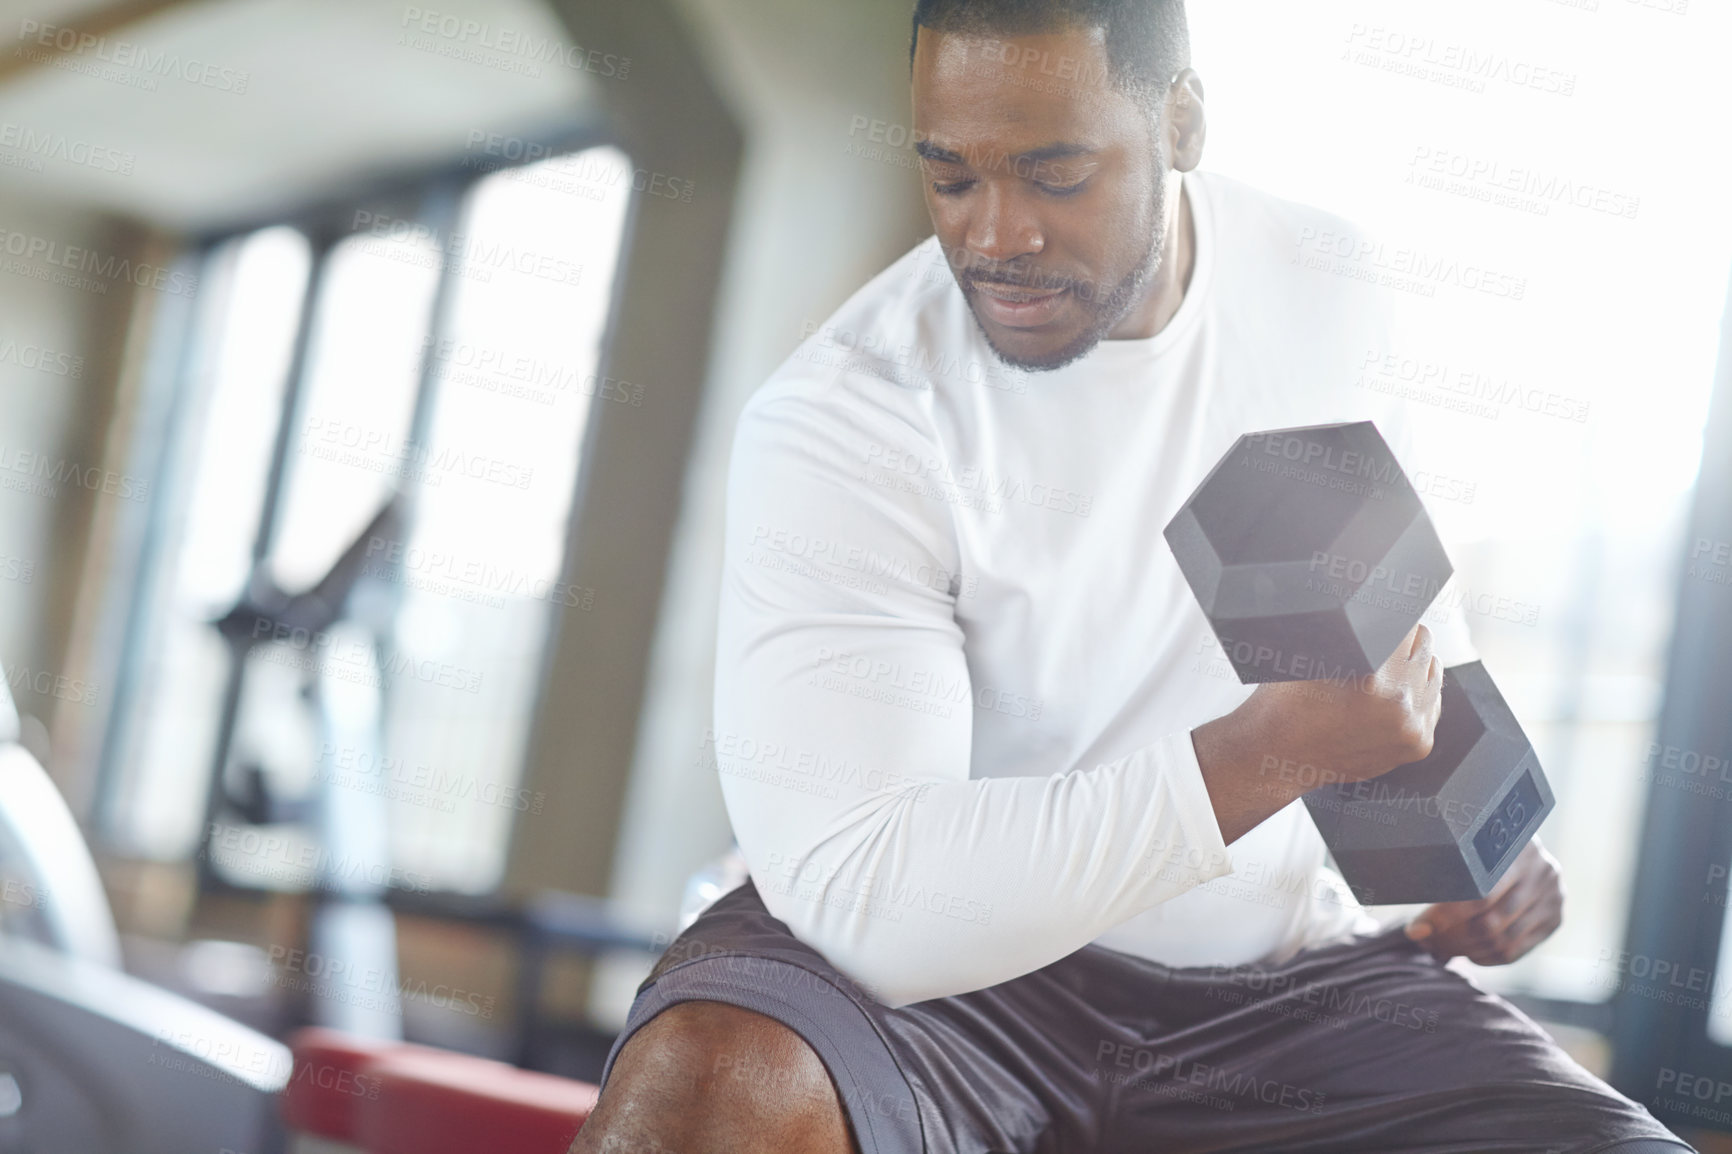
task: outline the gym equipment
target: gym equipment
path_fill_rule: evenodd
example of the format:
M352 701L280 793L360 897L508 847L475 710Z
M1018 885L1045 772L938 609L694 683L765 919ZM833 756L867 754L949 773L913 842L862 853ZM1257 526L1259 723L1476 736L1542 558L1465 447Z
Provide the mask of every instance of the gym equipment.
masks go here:
M289 1051L278 1042L209 1009L116 970L22 938L0 938L0 1150L125 1151L129 1154L186 1154L191 1151L258 1151L276 1134L275 1099L290 1074Z
M394 918L384 903L390 873L389 808L383 791L316 784L311 798L287 800L274 796L258 767L250 767L245 794L237 798L228 787L226 771L234 743L248 654L256 646L291 637L334 637L353 650L367 652L375 661L388 634L397 596L380 578L367 576L366 551L375 540L395 540L405 531L407 498L391 497L308 591L290 595L276 586L265 567L258 568L239 602L213 624L229 645L231 663L215 747L197 862L206 873L215 873L221 855L213 851L213 836L219 822L239 821L257 825L296 819L311 827L321 848L314 883L315 904L308 932L308 950L322 958L339 960L353 972L380 975L376 991L364 999L347 998L334 984L314 983L307 996L315 1022L390 1041L402 1034ZM323 746L356 751L357 777L381 777L384 760L379 754L382 695L376 683L339 676L328 663L313 662L306 676L304 698L314 712Z
M1421 618L1453 571L1418 494L1371 421L1264 431L1241 436L1164 530L1168 544L1242 684L1316 679L1343 682L1376 672ZM1431 755L1367 781L1330 784L1327 771L1268 758L1263 770L1289 780L1326 782L1303 797L1345 880L1363 904L1390 904L1468 900L1487 896L1554 806L1553 794L1527 737L1481 663L1475 662L1445 670L1442 706Z
M600 1091L592 1085L556 1076L519 1069L497 1061L410 1044L362 1039L314 1026L297 1032L290 1040L294 1069L282 1099L283 1117L293 1132L318 1139L306 1152L364 1151L368 1154L463 1154L484 1149L563 1154L594 1108Z
M283 1149L284 1122L295 1131L292 1154L451 1154L479 1150L564 1151L597 1102L597 1087L468 1055L313 1027L298 1032L290 1048L211 1009L124 973L115 923L92 856L60 793L29 751L15 741L20 727L0 674L0 1152L97 1150L144 1154L247 1152L265 1154ZM523 936L539 948L654 948L651 940L619 927L603 904L571 895L542 894L527 904Z
M275 1132L274 1099L291 1072L288 1048L218 1013L123 973L117 931L94 861L59 791L28 750L16 743L16 715L0 677L0 1150L108 1150L142 1154L263 1150Z
M75 821L53 783L29 751L17 743L0 743L0 936L23 937L73 957L116 969L122 964L119 937L96 867ZM11 701L4 699L0 704L9 709Z

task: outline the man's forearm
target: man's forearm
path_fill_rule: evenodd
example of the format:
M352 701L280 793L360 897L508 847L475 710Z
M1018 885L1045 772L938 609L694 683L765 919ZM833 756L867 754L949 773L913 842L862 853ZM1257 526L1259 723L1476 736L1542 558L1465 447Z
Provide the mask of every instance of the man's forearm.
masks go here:
M924 782L901 792L876 791L832 797L789 791L759 779L728 773L722 779L739 840L767 909L885 1004L897 1005L981 989L1033 971L1088 944L1103 933L1226 872L1230 862L1192 758L1189 732L1178 731L1110 762L1048 775ZM847 817L825 816L828 806Z
M1267 732L1252 698L1242 708L1192 730L1192 739L1201 773L1214 810L1223 841L1231 844L1306 792L1298 783L1263 771L1271 752L1264 737Z

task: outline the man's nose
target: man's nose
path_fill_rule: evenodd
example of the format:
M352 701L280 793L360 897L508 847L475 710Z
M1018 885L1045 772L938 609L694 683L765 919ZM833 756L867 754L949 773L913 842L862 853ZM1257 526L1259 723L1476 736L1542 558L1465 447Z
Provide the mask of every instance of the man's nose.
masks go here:
M988 181L970 218L966 238L966 245L971 256L983 263L1003 264L1024 256L1039 253L1045 245L1039 223L1021 195L995 181Z

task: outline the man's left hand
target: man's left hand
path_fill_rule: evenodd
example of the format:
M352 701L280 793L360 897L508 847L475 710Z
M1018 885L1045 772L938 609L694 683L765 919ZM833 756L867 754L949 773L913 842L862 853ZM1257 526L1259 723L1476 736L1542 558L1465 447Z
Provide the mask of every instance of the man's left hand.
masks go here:
M1517 961L1552 934L1561 924L1564 894L1558 862L1536 840L1530 841L1492 892L1484 899L1436 904L1423 911L1406 929L1409 937L1424 944L1441 962L1462 955L1478 965L1501 965Z

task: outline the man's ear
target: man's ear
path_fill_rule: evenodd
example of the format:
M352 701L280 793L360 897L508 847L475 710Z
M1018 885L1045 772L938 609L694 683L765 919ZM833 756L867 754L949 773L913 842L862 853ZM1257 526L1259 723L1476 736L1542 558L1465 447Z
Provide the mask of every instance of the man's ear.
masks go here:
M1185 67L1175 78L1167 96L1169 146L1172 154L1172 170L1188 173L1197 167L1202 157L1207 128L1202 80L1194 70Z

